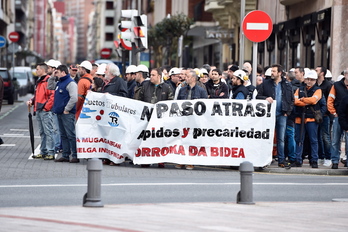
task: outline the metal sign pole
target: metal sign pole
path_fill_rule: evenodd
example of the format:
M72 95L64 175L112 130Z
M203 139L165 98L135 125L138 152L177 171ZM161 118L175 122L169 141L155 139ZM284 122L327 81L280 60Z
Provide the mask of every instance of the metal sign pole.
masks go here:
M257 56L258 44L257 42L253 42L253 53L252 70L253 70L252 73L252 85L256 86L256 82L257 66Z

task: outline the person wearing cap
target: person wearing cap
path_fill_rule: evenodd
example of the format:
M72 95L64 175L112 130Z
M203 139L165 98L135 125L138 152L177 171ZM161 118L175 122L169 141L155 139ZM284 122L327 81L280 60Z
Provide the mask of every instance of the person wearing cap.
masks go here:
M77 157L76 138L75 123L76 103L78 99L77 92L78 92L76 83L70 76L67 65L59 65L53 76L50 77L48 81L48 89L52 89L55 90L54 98L53 111L57 116L60 132L62 143L62 157L54 161L56 162L64 162L77 163L80 161ZM55 76L58 78L58 82L55 82ZM73 157L69 160L70 155Z
M55 150L55 143L53 135L53 118L52 109L54 101L54 90L50 90L47 88L49 76L47 73L48 67L45 63L41 63L36 66L36 72L39 77L36 85L36 89L33 98L32 98L26 102L29 107L34 106L34 115L36 115L37 120L40 133L41 141L40 150L40 154L34 155L31 157L35 159L54 160L55 158L54 154Z
M327 110L323 115L323 121L320 125L319 123L318 136L319 147L318 152L319 158L319 162L328 167L332 165L331 158L331 143L330 120L330 112ZM318 77L317 82L317 86L322 90L323 98L324 96L326 103L332 86L331 82L325 79L325 76L328 70L325 67L321 66L317 66L316 70Z
M341 144L341 140L342 134L344 134L345 144L345 155L348 156L348 143L347 132L342 129L339 123L339 109L341 104L345 104L341 101L345 98L344 97L348 95L348 68L343 71L344 77L340 81L336 81L331 88L328 98L327 102L327 106L330 113L334 116L332 127L332 138L331 136L332 144L331 157L332 165L331 169L338 169L338 166L340 158Z
M318 76L315 70L309 70L305 75L305 80L306 86L302 86L298 89L296 91L294 95L295 99L296 116L295 121L295 129L296 151L296 163L298 167L302 166L303 158L302 160L303 145L305 133L307 133L310 141L311 149L311 157L310 164L312 168L318 168L318 124L315 120L314 111L320 110L319 102L322 97L322 91L316 84Z
M283 76L283 67L278 64L273 64L271 69L272 74L271 79L265 79L258 89L257 99L261 99L266 100L271 104L276 100L276 116L276 124L275 128L276 132L277 153L278 157L278 166L282 168L289 167L289 163L285 161L284 147L285 145L285 137L287 118L291 113L293 108L294 100L294 96L292 88L291 83L286 80Z
M134 94L134 90L136 85L136 79L135 81L137 71L137 67L135 65L131 65L127 67L125 75L127 82L128 95L126 96L129 98L133 98Z
M95 75L96 75L93 79L91 90L95 92L101 92L102 89L105 83L105 72L106 64L104 63L99 65Z
M181 70L178 68L175 67L173 68L169 71L169 80L166 81L166 83L170 85L172 89L172 90L174 93L176 89L178 84L179 84L180 80Z
M81 111L83 107L83 104L85 100L87 93L87 91L91 89L91 86L93 81L93 77L91 74L91 70L93 69L92 65L89 61L85 60L79 66L78 72L80 76L80 79L78 83L78 101L76 107L76 120L78 119Z
M58 123L58 119L56 114L54 112L53 114L53 135L55 146L55 153L56 153L60 152L62 148L61 139ZM61 63L60 61L51 59L47 63L46 61L47 67L47 74L52 77L53 76L56 82L58 80L57 77L54 77L54 73L56 69Z
M133 99L139 100L139 94L143 84L145 81L149 81L148 78L148 71L149 71L147 67L141 67L140 64L137 68L136 77L135 76L136 85L134 89L134 94Z
M78 69L76 65L70 65L69 69L69 73L71 77L72 78L74 79L77 84L80 78L79 74L78 73Z
M211 76L209 81L206 83L206 87L208 95L208 98L228 98L228 89L227 85L223 82L221 80L222 71L218 69L213 69L211 72Z
M232 82L233 86L232 90L232 94L231 98L234 99L247 99L249 93L248 89L244 86L244 81L247 77L245 72L241 70L237 70L233 72L232 77Z
M106 65L105 72L105 76L106 80L105 84L102 89L101 93L108 93L112 95L124 97L127 97L128 92L127 88L127 84L125 80L120 77L120 72L119 68L116 64L112 63L110 63Z
M209 73L205 68L201 68L200 71L202 75L201 76L199 79L200 82L204 84L209 80Z

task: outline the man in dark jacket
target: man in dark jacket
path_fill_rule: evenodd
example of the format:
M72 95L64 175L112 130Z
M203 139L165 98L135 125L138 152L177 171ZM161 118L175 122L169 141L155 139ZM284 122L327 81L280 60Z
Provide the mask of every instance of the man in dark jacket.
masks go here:
M114 95L123 97L127 97L128 92L127 89L127 83L123 79L119 77L120 73L118 66L112 63L111 63L106 66L105 72L106 82L106 83L102 89L101 93L108 93Z
M217 69L213 69L211 72L211 79L207 82L206 83L206 87L208 95L208 98L228 98L228 87L225 83L221 81L221 77L222 73L221 70Z
M276 99L276 130L277 146L278 162L278 166L283 168L289 166L289 164L285 162L284 147L284 141L286 129L287 118L291 113L293 108L294 102L294 96L291 83L286 80L282 75L283 74L283 70L282 66L278 64L273 64L271 73L272 73L271 79L267 79L261 84L258 92L257 99L262 99L267 100L271 105Z
M247 99L249 92L249 91L244 85L244 79L247 78L246 73L242 70L236 70L232 75L232 82L233 86L232 91L232 99Z
M323 115L323 122L319 124L318 133L318 143L319 147L318 151L319 159L320 162L323 161L323 165L328 167L332 165L331 158L331 143L330 120L330 115L329 111L325 111ZM325 99L325 102L327 102L327 99L332 86L331 82L325 79L325 77L327 70L325 67L319 66L315 69L318 75L317 86L322 90L322 94Z
M144 82L142 87L137 98L137 100L139 100L150 103L156 103L159 101L168 100L172 100L174 99L173 92L172 88L166 83L162 82L161 84L161 76L162 74L161 69L157 68L152 70L150 76L150 81L148 81Z
M208 97L207 94L206 90L196 84L198 80L198 76L195 71L192 70L188 72L186 80L187 84L187 85L181 88L180 88L177 100L192 99L197 99L206 98Z
M151 70L150 79L150 81L145 81L141 82L143 83L139 91L139 95L135 95L137 101L138 100L150 103L156 103L160 101L169 100L173 100L174 98L173 91L171 87L166 83L162 82L161 84L162 72L161 68L156 68ZM164 168L164 164L159 162L158 167L160 168ZM149 167L149 165L140 165L143 167Z
M78 97L77 90L77 85L75 81L71 78L66 65L60 65L52 76L49 78L48 89L54 89L55 91L53 108L53 112L57 115L63 150L61 159L56 159L55 162L64 162L77 163L80 161L77 158L76 138L75 125L76 120L75 117L76 109L76 105ZM55 79L56 75L58 77L58 81L59 82L55 83ZM72 155L72 159L69 162L69 156Z
M347 133L341 127L339 121L339 111L340 105L343 101L344 97L348 95L348 88L347 90L348 82L348 67L344 72L344 76L341 80L334 83L330 91L328 98L327 104L329 112L334 116L332 128L332 142L331 153L332 169L338 169L338 165L340 158L341 143L342 133L344 133L345 145L345 155L348 156L348 142Z

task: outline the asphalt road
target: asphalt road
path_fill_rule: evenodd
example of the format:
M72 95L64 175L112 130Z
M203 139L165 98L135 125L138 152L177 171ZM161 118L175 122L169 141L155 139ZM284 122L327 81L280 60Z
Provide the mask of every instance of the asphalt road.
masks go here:
M30 148L28 126L28 113L24 101L31 96L26 96L12 106L5 105L0 115L0 135L6 143L0 146L0 207L39 206L52 206L81 205L83 196L87 190L87 172L86 168L87 160L82 160L79 164L61 163L56 163L52 161L36 160L30 159ZM236 202L236 196L240 188L240 176L239 171L220 167L208 167L198 166L193 170L175 169L173 164L168 164L163 170L156 167L144 168L126 163L119 166L104 166L102 173L102 199L104 204L151 203L194 202ZM348 176L323 176L319 175L277 174L261 173L255 172L253 178L254 183L253 188L254 202L263 201L275 202L320 201L326 202L338 198L348 198ZM34 116L35 140L36 147L40 141Z

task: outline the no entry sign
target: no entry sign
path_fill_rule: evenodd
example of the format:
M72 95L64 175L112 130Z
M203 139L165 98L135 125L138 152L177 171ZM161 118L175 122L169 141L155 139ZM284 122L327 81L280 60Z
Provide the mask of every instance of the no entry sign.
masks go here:
M10 41L14 42L18 42L19 38L19 33L14 31L14 32L9 33L8 37Z
M248 13L244 18L242 24L242 28L245 35L250 41L255 42L261 42L266 40L271 34L273 29L273 25L272 20L268 14L262 11L256 10Z
M103 48L103 50L102 48L100 54L101 58L107 58L105 59L110 58L111 54L111 49L107 48Z

